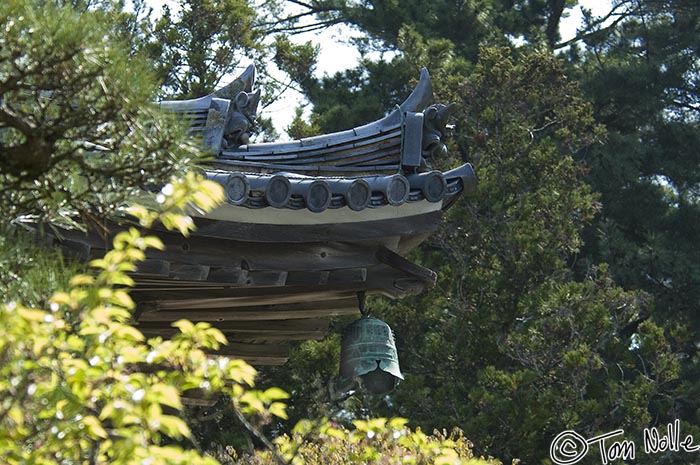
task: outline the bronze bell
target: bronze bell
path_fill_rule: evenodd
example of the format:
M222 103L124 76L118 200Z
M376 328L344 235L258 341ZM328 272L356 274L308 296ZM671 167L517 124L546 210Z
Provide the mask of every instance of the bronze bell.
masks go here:
M347 380L352 379L359 379L364 387L369 391L376 394L383 394L389 392L395 388L399 380L404 380L399 367L399 362L393 332L387 323L372 317L364 316L349 325L344 331L341 342L340 377Z

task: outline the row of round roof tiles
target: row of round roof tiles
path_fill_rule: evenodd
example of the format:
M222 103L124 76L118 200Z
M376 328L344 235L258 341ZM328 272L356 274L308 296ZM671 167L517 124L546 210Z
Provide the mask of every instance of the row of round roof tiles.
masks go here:
M257 208L272 207L276 208L307 209L313 212L321 212L327 209L341 208L346 206L355 211L391 205L396 206L409 202L422 201L437 202L468 189L475 180L469 164L448 172L433 171L405 176L400 174L351 178L343 177L317 177L303 176L292 173L252 174L237 172L207 170L207 177L223 186L228 204Z

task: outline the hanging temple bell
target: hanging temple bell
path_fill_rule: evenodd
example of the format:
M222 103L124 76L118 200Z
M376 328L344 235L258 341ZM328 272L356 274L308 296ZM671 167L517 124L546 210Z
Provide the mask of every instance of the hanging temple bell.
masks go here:
M394 389L399 381L404 379L400 370L398 356L393 333L388 324L376 318L370 317L364 310L364 296L359 294L360 304L360 310L363 316L349 325L343 333L341 341L340 372L340 378L347 380L359 380L364 387L371 393L380 394L388 393Z

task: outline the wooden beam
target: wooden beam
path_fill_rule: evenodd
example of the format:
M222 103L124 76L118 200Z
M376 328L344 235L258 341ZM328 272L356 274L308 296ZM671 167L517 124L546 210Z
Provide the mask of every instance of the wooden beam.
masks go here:
M357 268L359 269L336 270L330 271L328 278L327 283L331 285L336 284L361 283L366 282L368 273L366 268Z
M290 340L323 339L328 331L329 320L318 319L309 319L241 321L228 321L218 322L214 325L225 334L230 341L241 342L251 340L277 341ZM148 321L139 323L138 328L148 337L156 336L171 337L180 331L176 328L172 327L169 322Z
M374 239L410 235L435 231L439 225L442 213L438 210L432 212L399 218L353 223L348 223L308 225L279 225L243 223L196 218L197 229L192 233L193 237L210 237L235 239L241 241L269 243L349 242L361 239Z
M424 278L409 274L386 265L380 265L367 270L366 278L359 271L355 276L345 280L330 280L324 284L320 278L314 282L309 282L305 285L298 284L274 287L267 287L210 285L204 281L200 287L193 283L167 283L163 285L141 284L130 292L138 304L144 304L154 311L159 310L208 309L220 308L247 307L259 305L288 304L306 301L317 301L353 297L361 290L371 294L380 294L392 298L398 298L418 292L432 284Z
M427 268L421 266L384 247L380 247L377 252L377 257L381 262L416 278L423 281L431 288L437 280L437 274L433 271Z
M247 307L251 309L262 308L263 306L297 304L307 305L313 303L342 300L355 302L355 292L328 290L295 293L285 288L285 293L271 294L269 290L262 288L253 289L245 289L246 293L242 295L232 295L210 298L183 298L179 299L174 296L169 295L166 297L175 297L166 299L162 296L155 300L155 307L158 311L167 310L186 310Z
M195 273L198 269L194 268L189 276L184 274L182 270L187 270L194 265L173 265L177 271L172 272L168 271L170 278L159 276L157 266L154 262L162 262L158 260L149 260L149 266L142 272L141 266L135 276L137 287L132 290L136 292L159 291L195 291L199 289L230 291L232 287L263 286L281 287L286 286L321 286L339 284L362 283L366 281L367 275L367 268L346 269L326 271L294 271L290 272L270 271L250 272L243 270L212 268L209 272L207 282L184 278L199 278ZM165 270L167 266L163 266L161 270Z
M165 245L165 250L148 249L147 254L148 260L160 260L178 264L202 265L232 269L256 271L309 271L367 267L378 263L374 244L364 244L328 241L324 237L321 241L291 244L282 237L274 243L256 240L254 235L248 239L235 237L221 238L198 237L193 235L186 237L171 232L158 229L147 233L157 235ZM86 234L79 231L62 231L63 241L67 247L79 249L82 257L87 258L88 253L96 257L104 254L111 246L111 236L106 238L94 232ZM111 224L112 231L124 230L124 226ZM231 227L241 227L241 224L229 222L218 222L232 225ZM360 236L352 238L356 241Z
M285 286L288 274L287 271L249 271L245 283L246 286L263 286L280 287Z
M289 272L287 279L286 284L292 286L322 286L327 284L329 279L330 273L329 271L306 271L302 272L296 271L298 272Z
M310 272L290 272L287 281L286 285L307 286L320 286L357 283L365 283L367 276L367 268L354 268L352 269L345 269Z
M327 307L327 308L291 310L278 309L265 312L251 311L209 310L202 310L192 311L188 310L172 311L168 311L142 314L139 318L139 322L173 322L182 319L193 319L197 321L203 321L214 322L216 326L219 322L230 321L262 321L284 319L293 319L322 318L347 315L359 314L357 307L349 308Z
M286 344L261 344L239 343L234 342L222 347L220 350L213 353L215 355L229 356L233 358L239 358L244 360L253 365L283 365L289 358L290 347Z
M136 275L147 276L167 277L170 276L170 262L165 260L151 259L147 259L136 263L137 269L135 273Z
M247 306L232 307L198 308L183 307L171 310L147 311L142 312L138 318L139 323L150 322L172 322L184 318L196 321L222 322L287 320L296 319L319 318L334 316L354 314L358 312L357 298L353 294L351 298L316 301L299 302L286 304L257 305L253 302Z
M174 280L178 280L201 281L206 280L209 274L210 267L205 265L189 264L171 264L169 277Z
M248 271L233 267L234 266L212 267L208 277L208 281L218 283L225 283L233 285L241 285L245 283L247 279Z
M205 237L190 236L186 238L169 232L156 231L166 247L164 251L150 250L146 253L150 257L186 263L206 264L212 266L224 266L253 271L281 270L292 271L309 271L364 267L378 263L375 255L375 248L370 245L365 245L326 241L313 243L290 244L282 238L277 243L263 243L254 239L250 243L233 237L229 239L223 238L212 239ZM222 222L234 226L238 223Z

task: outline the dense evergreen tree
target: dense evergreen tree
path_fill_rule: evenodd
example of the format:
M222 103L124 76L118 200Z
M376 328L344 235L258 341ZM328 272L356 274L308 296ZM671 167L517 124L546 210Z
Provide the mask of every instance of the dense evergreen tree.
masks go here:
M682 361L681 375L676 383L659 386L655 408L650 412L660 424L680 417L688 430L699 434L698 399L699 352L700 262L700 206L698 199L700 183L700 94L698 67L698 53L700 49L700 6L696 2L676 1L664 2L637 1L620 3L627 17L613 33L591 37L574 70L595 107L596 117L609 130L606 142L583 151L579 156L590 168L589 182L601 194L602 212L585 234L586 244L576 265L579 270L594 262L604 261L610 264L611 276L625 288L643 290L653 296L653 305L625 330L629 334L637 333L642 322L653 321L663 327L672 349Z

